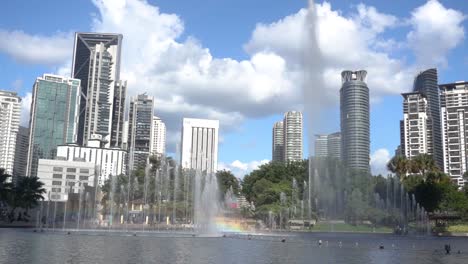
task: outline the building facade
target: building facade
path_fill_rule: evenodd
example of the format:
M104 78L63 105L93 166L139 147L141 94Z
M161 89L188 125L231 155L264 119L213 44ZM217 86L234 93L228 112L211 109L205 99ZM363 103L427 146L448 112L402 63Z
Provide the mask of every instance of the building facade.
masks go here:
M46 201L56 201L60 202L67 201L70 193L79 193L83 191L86 186L95 186L95 168L94 163L56 159L53 160L49 159L39 159L38 164L37 177L39 177L40 181L44 183L44 188L47 194L43 195Z
M457 83L444 84L440 85L441 97L441 118L443 130L442 136L444 163L443 169L459 187L464 186L465 182L463 177L468 168L467 164L468 160L468 103L468 82L455 82Z
M217 171L218 149L218 140L219 120L214 120L200 119L184 118L182 129L181 164L183 168L193 169L207 172L208 173L214 173Z
M127 82L118 80L115 85L115 90L113 104L112 124L111 141L110 146L113 147L122 148L123 146L124 132L123 134L124 129L125 117L125 109L127 86Z
M430 144L433 151L432 155L437 165L442 170L444 165L443 158L443 150L441 118L440 99L440 94L438 84L437 69L428 69L418 74L415 79L414 82L413 92L417 92L422 94L427 100L427 105L428 125L432 127L430 131L431 135L432 142L427 144Z
M412 93L406 93L402 94L403 98L403 119L401 123L402 139L402 150L405 157L411 159L421 154L426 154L433 155L433 151L432 128L430 120L428 118L428 105L427 98L422 94L418 92L414 92Z
M165 155L166 133L166 127L164 123L159 117L155 116L153 118L153 126L151 132L151 147L150 151L151 155L159 156L163 156Z
M283 161L284 159L284 126L282 121L279 121L274 124L272 132L272 161Z
M27 162L29 143L29 128L23 127L24 126L19 126L18 134L17 135L16 142L15 159L13 171L13 176L15 180L19 177L26 176L27 174Z
M0 90L0 168L5 169L6 174L13 175L14 166L15 158L15 153L17 141L17 134L19 129L21 109L21 98L14 92L4 91Z
M105 181L111 176L126 174L127 152L119 148L101 148L100 145L99 138L94 140L89 140L87 146L79 146L76 144L61 145L57 147L57 156L63 158L68 161L83 161L95 164L98 176L97 179L99 185L103 185Z
M128 135L129 135L128 141L129 161L129 170L132 171L146 166L151 148L151 137L153 121L154 101L153 97L143 94L142 94L131 98L130 104L129 115Z
M341 155L344 165L351 169L369 171L370 133L369 100L369 90L365 81L367 72L363 70L359 71L343 71L341 75L342 77L342 86L340 90L340 102L341 136Z
M55 158L57 145L76 142L77 138L79 109L80 93L80 80L63 77L49 74L46 74L42 77L37 78L33 88L32 101L30 115L30 126L29 145L27 161L27 176L37 176L38 159L51 159Z
M315 157L328 157L328 135L324 135L322 134L320 135L316 135L315 142Z
M106 147L121 141L116 139L119 135L119 129L113 129L113 124L118 124L122 117L118 115L114 116L115 112L119 113L119 105L114 106L114 102L122 93L123 84L119 83L120 75L121 45L123 36L119 34L89 33L75 33L75 39L72 66L72 77L81 80L81 92L82 96L79 104L80 112L78 135L78 143L83 146L91 136L95 134L101 135L105 142Z
M303 117L301 112L295 111L290 111L285 113L283 121L284 132L284 161L299 161L303 159Z

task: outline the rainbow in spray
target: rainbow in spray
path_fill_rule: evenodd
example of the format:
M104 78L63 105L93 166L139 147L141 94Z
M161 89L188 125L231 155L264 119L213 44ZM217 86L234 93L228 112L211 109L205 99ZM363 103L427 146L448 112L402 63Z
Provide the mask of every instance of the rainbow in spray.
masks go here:
M246 225L241 220L222 217L217 217L215 223L218 230L222 232L229 232L236 233L243 232L247 231Z

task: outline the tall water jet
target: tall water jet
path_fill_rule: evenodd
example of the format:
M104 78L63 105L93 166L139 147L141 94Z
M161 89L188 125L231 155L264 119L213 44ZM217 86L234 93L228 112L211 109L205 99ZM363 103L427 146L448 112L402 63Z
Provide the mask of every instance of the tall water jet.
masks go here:
M216 226L216 218L219 214L220 210L219 199L219 189L216 176L214 173L203 173L198 169L195 174L194 195L194 225L198 233L205 235L217 235L219 232Z

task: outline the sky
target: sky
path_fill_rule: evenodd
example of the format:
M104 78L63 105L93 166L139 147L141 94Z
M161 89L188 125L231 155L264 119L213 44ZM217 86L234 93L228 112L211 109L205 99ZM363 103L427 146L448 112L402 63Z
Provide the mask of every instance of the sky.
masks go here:
M282 119L284 112L292 110L309 110L304 117L304 158L313 153L313 134L339 132L339 91L341 83L340 74L342 70L367 69L371 101L371 169L374 174L386 173L385 164L390 159L399 143L399 121L402 117L402 99L400 94L411 90L414 77L421 70L437 66L440 84L468 79L468 45L466 39L466 29L468 25L468 1L448 0L398 0L390 1L352 0L318 1L309 7L309 1L223 0L189 1L173 0L92 0L71 1L49 0L38 1L18 0L3 2L0 11L0 89L17 91L23 98L22 125L28 125L32 85L37 77L45 73L70 75L74 31L123 33L121 78L128 81L128 96L146 92L155 97L155 112L167 125L168 151L175 152L183 117L220 119L219 168L231 169L239 178L271 159L272 125ZM318 76L320 81L310 81L309 75ZM316 37L312 44L306 40L312 35Z

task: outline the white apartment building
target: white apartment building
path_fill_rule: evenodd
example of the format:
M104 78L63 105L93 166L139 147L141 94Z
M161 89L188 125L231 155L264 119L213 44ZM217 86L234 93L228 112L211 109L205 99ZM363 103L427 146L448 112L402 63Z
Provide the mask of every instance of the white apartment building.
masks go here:
M284 161L299 161L303 159L303 117L301 112L295 111L290 111L285 113L283 122L284 128Z
M465 182L462 175L467 171L467 166L468 128L468 82L457 82L454 83L439 85L441 93L441 121L443 129L442 137L443 145L444 167L444 172L448 174L454 182L458 184L460 187L464 186Z
M17 134L19 129L21 109L21 98L14 92L4 91L0 90L0 168L4 168L6 173L13 176L13 171L14 165Z
M426 154L433 155L432 132L432 128L429 124L427 111L428 111L427 99L424 95L418 92L413 92L411 93L403 93L402 95L404 99L403 104L403 111L404 115L401 130L403 135L402 142L403 143L402 150L405 156L410 159L421 154Z
M151 132L151 146L150 151L151 155L159 156L163 156L165 154L166 134L166 127L164 123L159 117L155 116L153 118L153 124Z
M103 185L110 175L116 176L114 175L126 174L126 170L127 152L119 148L102 148L99 135L94 135L95 138L88 140L88 146L80 146L75 144L59 145L57 148L57 157L63 157L68 161L76 161L81 160L95 164L99 176L98 179L98 184Z
M44 187L46 190L46 194L44 195L45 201L68 201L68 193L80 193L80 189L82 192L86 186L95 186L95 163L64 160L59 158L55 160L45 159L39 159L37 175L39 177L40 181L44 183Z
M195 169L208 172L209 173L213 173L217 171L218 147L218 139L219 121L215 120L184 118L183 120L182 135L181 158L181 164L183 168Z

